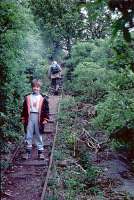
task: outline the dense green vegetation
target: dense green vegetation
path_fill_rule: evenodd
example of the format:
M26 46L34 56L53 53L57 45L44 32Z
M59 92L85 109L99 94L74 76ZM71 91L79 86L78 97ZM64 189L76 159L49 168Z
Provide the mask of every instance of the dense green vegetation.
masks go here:
M40 78L44 78L45 72L44 66L47 64L45 52L45 49L42 43L39 31L37 27L34 22L33 16L30 9L17 1L1 1L0 4L1 16L0 23L1 53L1 64L0 62L1 70L1 106L0 114L1 122L1 142L2 150L6 150L6 144L17 139L22 134L20 120L20 114L23 96L31 90L30 85L30 80L34 77Z
M104 41L102 40L93 41L84 43L79 43L75 45L72 49L72 58L67 62L70 62L74 69L72 75L72 81L67 82L67 89L71 88L70 89L73 95L81 102L91 103L96 106L97 116L93 120L94 124L110 133L126 125L129 127L133 127L133 121L134 117L133 112L134 112L133 107L134 79L134 75L131 69L131 63L134 63L133 56L134 52L132 48L129 48L128 44L125 41L116 39L111 46L111 40L108 39ZM121 42L118 45L117 42Z
M48 65L51 60L56 59L66 67L65 82L64 90L66 94L71 96L63 101L61 114L59 117L63 134L58 141L64 144L72 153L76 137L80 136L81 131L83 127L94 134L96 130L103 131L107 138L112 134L125 127L129 130L134 130L134 35L133 31L134 23L133 19L134 11L134 5L133 0L102 0L86 1L64 0L1 0L0 5L1 18L0 19L0 55L1 59L0 66L0 85L1 89L0 100L0 125L1 137L0 135L1 151L8 154L10 145L20 139L23 134L22 124L20 122L20 114L22 106L23 96L30 91L30 81L34 78L40 78L43 82L42 92L46 93L48 89L49 83L47 76ZM91 181L94 185L96 175L101 172L93 166L88 167L91 160L87 158L86 149L78 151L80 164L87 173L82 175L76 170L79 175L74 178L71 173L65 172L65 177L69 176L71 180L67 180L65 184L72 194L67 191L66 196L67 199L73 199L79 192L82 193ZM101 196L100 188L93 187L87 195L96 194ZM56 160L62 160L64 153L70 158L70 152L65 152L60 153L58 148ZM111 146L119 146L115 141L108 144ZM81 120L86 120L86 125L81 124ZM96 188L97 192L91 190ZM76 188L79 190L76 195ZM76 119L77 114L78 122Z

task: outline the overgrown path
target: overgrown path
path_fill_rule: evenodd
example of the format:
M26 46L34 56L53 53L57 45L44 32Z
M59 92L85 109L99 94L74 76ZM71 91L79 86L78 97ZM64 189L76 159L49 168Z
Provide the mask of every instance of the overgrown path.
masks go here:
M45 156L45 160L38 160L37 157L37 151L33 143L33 147L32 158L28 160L24 161L22 158L22 154L24 151L24 146L21 147L14 160L14 162L12 166L6 173L6 179L5 192L2 198L2 200L8 200L12 199L17 200L40 200L42 194L43 188L48 171L50 168L49 163L50 165L50 156L52 160L52 156L51 156L54 143L54 137L56 132L57 124L57 116L58 108L60 97L58 96L49 96L50 115L50 119L48 124L45 127L43 137L45 148L44 152Z
M59 118L59 133L57 137L56 143L54 160L52 169L52 173L49 180L47 194L48 199L67 200L71 199L80 200L84 200L88 199L95 200L100 200L104 199L111 200L134 200L134 172L132 162L132 155L125 149L116 149L111 147L110 138L104 132L100 131L95 131L93 132L89 123L86 119L87 113L93 113L93 106L86 104L73 104L74 99L70 96L65 95L63 99ZM82 116L81 112L86 113Z

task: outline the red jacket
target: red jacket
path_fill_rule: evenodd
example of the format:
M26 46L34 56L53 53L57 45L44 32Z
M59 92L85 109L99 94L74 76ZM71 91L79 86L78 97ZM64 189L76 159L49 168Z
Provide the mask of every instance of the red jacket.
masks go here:
M49 117L49 105L47 100L46 97L45 98L42 94L41 97L39 105L39 124L40 128L43 128L44 124L43 126L43 122L44 120L48 121ZM30 113L30 94L28 95L26 95L24 99L23 106L22 114L21 115L21 119L25 127L26 126L28 125L28 121Z

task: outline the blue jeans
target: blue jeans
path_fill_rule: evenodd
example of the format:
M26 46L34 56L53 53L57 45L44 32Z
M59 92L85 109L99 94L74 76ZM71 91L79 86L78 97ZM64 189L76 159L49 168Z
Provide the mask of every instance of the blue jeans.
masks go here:
M38 150L40 151L44 150L44 146L42 136L40 133L39 126L39 114L37 113L30 113L30 115L27 128L26 133L26 139L27 149L32 149L33 138L34 136L34 140Z

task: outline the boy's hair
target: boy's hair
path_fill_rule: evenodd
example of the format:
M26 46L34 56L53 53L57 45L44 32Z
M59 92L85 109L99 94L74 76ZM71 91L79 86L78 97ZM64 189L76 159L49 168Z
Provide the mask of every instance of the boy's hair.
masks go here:
M41 87L42 85L42 84L41 80L33 79L31 85L33 88L34 86Z

